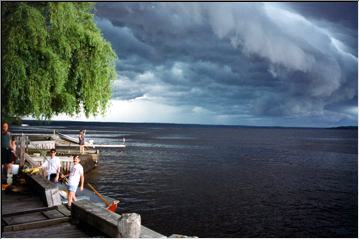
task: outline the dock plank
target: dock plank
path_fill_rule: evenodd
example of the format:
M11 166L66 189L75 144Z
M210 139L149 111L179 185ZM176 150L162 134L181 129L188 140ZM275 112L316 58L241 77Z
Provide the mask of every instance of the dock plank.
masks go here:
M60 218L50 219L34 221L29 222L29 221L23 223L15 224L7 226L4 226L3 229L4 232L12 231L16 231L34 229L39 229L48 227L52 225L54 225L65 222L69 222L70 218L71 217L64 217Z
M47 219L40 213L42 212L33 212L35 213L31 213L20 215L11 216L7 217L3 217L3 219L6 223L10 225L15 224L19 224L29 222L31 222L43 220Z
M46 217L50 219L53 218L60 218L65 216L60 212L57 210L51 210L49 211L45 211L41 213L46 216Z
M46 236L48 238L85 238L92 237L79 229L74 225L68 222L64 223L63 223L55 225L42 228L34 229L23 230L19 231L5 232L2 233L2 237L7 238L42 238Z
M30 210L36 208L46 207L44 203L41 201L39 196L28 195L12 193L10 194L6 193L2 193L2 197L1 202L3 207L2 208L2 214L7 214L15 212Z
M80 238L105 237L105 235L92 229L84 228L71 224L70 219L71 213L67 208L62 205L50 208L45 205L39 196L34 195L28 188L21 192L7 192L3 191L1 200L2 208L2 220L8 218L6 222L2 221L2 228L1 237L6 238ZM34 218L38 218L39 221L36 222ZM19 220L15 218L20 217ZM22 210L24 214L21 214ZM49 217L52 219L47 219Z

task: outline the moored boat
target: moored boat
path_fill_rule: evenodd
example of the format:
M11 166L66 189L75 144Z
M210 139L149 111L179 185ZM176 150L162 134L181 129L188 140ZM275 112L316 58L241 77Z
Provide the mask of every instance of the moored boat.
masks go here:
M79 147L79 140L70 136L57 132L57 134L62 141L63 139L63 142L59 140L56 142L57 146L77 147ZM126 146L125 142L125 138L123 138L123 144L95 144L93 140L85 141L85 147L90 148L94 148L98 147L105 148L125 148Z

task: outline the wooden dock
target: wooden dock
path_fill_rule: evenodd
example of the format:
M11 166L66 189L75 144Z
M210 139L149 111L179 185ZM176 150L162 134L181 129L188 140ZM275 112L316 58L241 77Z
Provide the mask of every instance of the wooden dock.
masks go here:
M90 238L97 237L101 238L106 237L121 237L122 235L118 227L118 222L122 219L122 215L112 212L95 202L90 198L74 202L70 211L61 202L60 192L58 186L39 175L35 175L25 174L23 179L17 181L17 184L13 185L2 193L2 216L1 237L8 238L33 238L37 237L58 238ZM139 238L165 238L165 236L142 225L139 234Z
M81 226L71 224L71 212L63 205L48 207L44 203L40 197L31 192L27 187L18 192L6 191L2 191L2 226L1 237L6 238L40 238L44 237L51 238L81 238L106 237L106 234L102 233L99 231L91 231Z
M123 139L123 144L112 145L94 144L92 140L89 142L85 142L85 147L84 151L81 155L79 145L77 139L55 131L51 134L43 134L31 133L25 134L16 133L11 135L16 136L18 144L16 152L20 159L20 166L23 166L25 158L31 159L32 167L41 165L44 161L50 157L50 149L56 149L57 153L57 157L59 157L61 162L61 170L63 173L67 173L71 167L73 163L72 157L75 155L80 155L81 163L85 172L88 172L97 166L99 159L100 153L98 148L119 148L123 149L126 147L125 143L125 139Z
M50 182L41 175L20 172L17 176L16 180L13 185L2 191L2 195L1 202L2 206L1 237L8 238L89 238L97 237L98 238L108 237L145 238L167 238L165 236L141 225L141 218L139 214L133 213L126 213L118 214L107 210L103 203L99 202L86 189L81 193L77 193L78 201L74 202L70 210L63 204L64 200L62 195L64 186ZM41 149L53 148L53 142L47 142L34 144L33 152L26 145L25 136L21 135L19 148L17 149L20 157L20 166L25 166L25 163L33 167L40 166L46 157L37 147L43 145ZM88 170L92 169L97 161L98 151L94 154L89 153L80 156L82 160L82 164ZM68 154L60 152L62 172L66 172L70 168L72 160ZM175 238L186 237L181 235L174 234L170 236ZM110 202L115 200L103 195L103 198ZM42 140L45 136L36 136ZM82 196L87 191L88 193Z
M63 196L65 186L53 183L44 178L40 172L34 175L21 172L17 175L13 185L7 188L4 184L5 191L2 191L2 214L1 237L12 238L30 238L37 237L60 238L119 237L123 236L118 227L118 223L122 219L122 215L109 211L101 200L95 199L96 195L85 188L83 192L77 194L78 201L74 202L70 211L62 202L66 202L66 196L63 200ZM24 141L22 141L20 152L20 165L24 166L25 164L35 167L41 165L46 158L44 155L27 153L24 150ZM144 238L159 238L166 237L141 225L141 230L138 236ZM85 168L90 170L93 166L94 158L88 159L90 154L80 155ZM62 171L65 172L69 169L71 160L69 156L61 156ZM103 198L110 202L115 200L103 195ZM88 161L90 166L85 166Z

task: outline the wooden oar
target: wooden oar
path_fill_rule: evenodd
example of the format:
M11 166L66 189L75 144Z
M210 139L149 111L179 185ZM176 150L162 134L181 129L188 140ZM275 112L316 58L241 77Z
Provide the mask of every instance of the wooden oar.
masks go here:
M68 184L68 178L63 174L62 173L60 177L59 175L59 180L62 179L62 181L66 184Z
M117 208L119 201L117 200L113 201L113 203L110 203L98 192L97 191L89 182L88 185L94 192L106 205L108 210L113 211L111 212L115 212Z
M94 192L106 205L108 207L112 204L108 202L95 188L89 183L88 184L88 185Z

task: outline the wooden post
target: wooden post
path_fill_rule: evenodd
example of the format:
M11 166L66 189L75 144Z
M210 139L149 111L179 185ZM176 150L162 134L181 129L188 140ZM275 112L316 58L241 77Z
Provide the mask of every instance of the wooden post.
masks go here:
M126 214L122 214L118 221L118 226L119 234L120 232L122 238L138 238L140 237L141 229L141 217L139 214L135 213L124 213Z
M25 163L25 155L24 157L25 153L26 143L26 139L24 135L23 133L20 139L20 167L23 167Z

